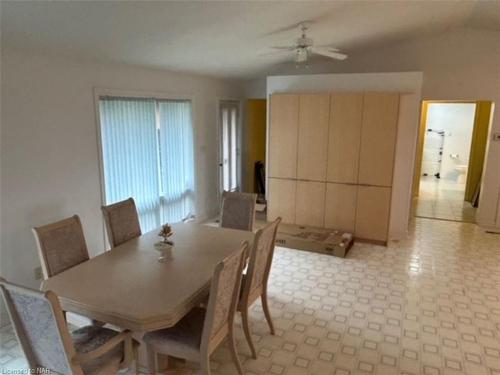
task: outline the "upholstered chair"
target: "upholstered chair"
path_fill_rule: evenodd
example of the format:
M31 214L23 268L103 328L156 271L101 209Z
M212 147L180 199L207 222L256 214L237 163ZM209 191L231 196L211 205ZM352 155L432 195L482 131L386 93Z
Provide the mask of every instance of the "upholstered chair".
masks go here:
M46 279L88 260L89 255L81 223L79 216L75 215L71 217L48 225L32 228L37 242L37 246L42 268L43 277Z
M248 244L244 243L240 248L217 265L213 275L207 308L195 308L190 312L173 327L148 333L142 339L147 344L149 374L156 374L157 368L157 357L159 353L200 363L202 373L209 375L210 369L209 356L228 335L231 354L236 366L238 374L242 375L243 371L237 354L233 331L233 322L240 291L242 274L248 248Z
M4 300L18 340L27 360L31 373L46 373L41 370L64 375L104 375L113 374L124 368L128 368L137 356L137 343L133 340L130 331L118 332L105 328L93 326L88 326L73 332L74 338L68 331L63 315L58 298L55 294L49 291L44 293L11 284L0 278L0 291ZM135 369L137 374L137 360Z
M275 332L268 305L267 296L267 292L268 280L271 268L275 244L275 240L277 231L281 218L277 218L275 221L258 230L256 234L252 248L249 255L249 261L247 271L242 280L242 290L237 310L241 312L243 329L252 354L253 358L257 358L256 351L251 337L248 314L250 306L259 298L261 299L264 314L270 328L271 334L274 336Z
M132 197L131 198L106 206L102 206L102 210L106 225L108 238L111 247L116 247L130 240L138 237L142 234L138 215L135 203Z
M255 218L255 208L257 195L252 193L230 192L224 191L222 197L222 203L220 223L223 228L239 229L242 230L253 231L253 227Z

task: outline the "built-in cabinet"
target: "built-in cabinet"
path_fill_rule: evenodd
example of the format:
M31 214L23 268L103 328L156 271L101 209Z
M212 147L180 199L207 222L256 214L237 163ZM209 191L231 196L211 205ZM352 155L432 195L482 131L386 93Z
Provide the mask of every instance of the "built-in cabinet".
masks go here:
M299 96L298 144L297 175L298 179L314 181L325 181L327 169L328 143L327 143L329 128L329 113L330 99L328 94L306 94Z
M363 94L354 93L352 94L332 94L330 101L330 111L328 145L328 166L327 181L332 182L357 184L358 180L358 172L360 152L361 134L363 115Z
M326 185L322 182L310 181L304 181L298 180L296 183L296 196L295 200L296 208L296 214L295 223L301 225L306 225L322 227L324 226L324 219L325 207L324 202Z
M358 190L355 228L354 232L357 237L379 241L385 241L387 240L391 198L391 187L365 186L358 186Z
M281 217L284 223L295 223L296 213L296 206L295 202L296 196L296 181L291 179L270 178L268 184L268 196L273 198L272 209L272 217L276 218Z
M358 186L353 184L331 183L326 183L325 208L325 227L329 228L333 228L352 233L355 231L356 217L357 202Z
M299 105L299 96L290 94L281 94L274 96L270 103L270 113L272 113L270 120L270 138L273 143L273 147L269 147L269 172L273 177L280 178L297 178L298 143Z
M362 185L385 186L392 186L392 181L396 140L398 117L399 95L390 93L366 93L364 96L363 107L363 118L359 159L359 166L358 183Z
M272 220L280 215L285 223L332 228L353 232L357 238L383 242L387 242L394 161L398 123L399 93L318 93L296 94L271 94L270 104L268 206L268 219Z

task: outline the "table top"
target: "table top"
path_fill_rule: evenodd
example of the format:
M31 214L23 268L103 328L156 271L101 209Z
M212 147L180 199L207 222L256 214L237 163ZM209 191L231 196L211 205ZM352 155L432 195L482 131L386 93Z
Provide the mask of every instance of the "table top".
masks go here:
M169 258L166 262L158 262L160 252L155 249L154 244L162 239L158 235L159 229L147 233L46 280L42 284L42 290L51 290L59 296L63 310L69 311L135 331L150 331L173 326L190 310L202 302L208 292L215 265L232 252L238 249L243 241L248 241L251 245L255 233L245 231L214 227L192 223L172 225L173 236L169 238L175 243Z

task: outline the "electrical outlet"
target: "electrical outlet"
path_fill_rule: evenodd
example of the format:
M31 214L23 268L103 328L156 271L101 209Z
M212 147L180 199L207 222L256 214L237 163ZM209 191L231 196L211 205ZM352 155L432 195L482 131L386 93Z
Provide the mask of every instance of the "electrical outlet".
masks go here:
M34 268L34 276L35 280L41 280L42 278L42 269L39 265L39 267Z

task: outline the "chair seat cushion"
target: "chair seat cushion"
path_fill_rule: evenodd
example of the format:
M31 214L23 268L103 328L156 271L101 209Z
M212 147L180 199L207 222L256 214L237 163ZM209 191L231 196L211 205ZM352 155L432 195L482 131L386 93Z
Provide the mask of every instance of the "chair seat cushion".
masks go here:
M119 332L107 328L90 325L74 330L71 334L75 349L79 353L86 353L96 349L101 346L112 338L118 335Z
M187 359L193 359L197 360L199 358L201 339L205 318L206 310L202 308L194 308L182 319L173 327L148 333L143 338L144 342L148 345L152 346L156 352Z
M77 353L87 353L98 348L115 336L119 334L119 332L103 327L91 326L86 326L72 332L72 337ZM104 355L82 365L82 369L86 375L102 375L114 373L119 369L124 356L124 345L121 343Z

